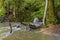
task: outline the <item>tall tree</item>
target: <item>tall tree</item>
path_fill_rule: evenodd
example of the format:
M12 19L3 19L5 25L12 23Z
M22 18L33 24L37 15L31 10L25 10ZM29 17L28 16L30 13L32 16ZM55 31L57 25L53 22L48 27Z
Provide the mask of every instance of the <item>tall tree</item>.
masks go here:
M48 0L48 15L46 19L47 24L53 24L57 21L56 20L54 13L54 7L53 2L54 4L53 0Z
M43 21L43 25L45 25L46 14L47 12L48 0L46 0L46 3L44 12Z

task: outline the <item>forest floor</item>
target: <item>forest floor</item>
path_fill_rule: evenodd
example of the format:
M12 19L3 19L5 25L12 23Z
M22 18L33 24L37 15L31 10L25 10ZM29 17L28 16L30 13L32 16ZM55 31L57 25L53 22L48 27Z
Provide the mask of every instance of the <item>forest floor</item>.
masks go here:
M51 34L60 34L60 24L56 25L49 25L49 27L48 28L44 28L40 31L45 32Z
M60 25L56 26L58 25L52 25L48 28L43 28L39 31L31 32L33 31L25 31L17 30L10 35L9 33L10 31L9 27L7 27L8 25L8 23L2 23L4 24L0 24L1 28L0 26L0 40L3 40L1 39L6 40L60 40L60 35L58 34L60 32L58 30L59 26ZM57 33L56 33L56 29L57 31L59 32ZM14 30L15 30L14 26L13 29ZM57 27L57 28L55 27L57 26ZM13 24L13 23L12 22L12 24ZM8 34L8 35L7 36L7 34ZM26 38L26 36L27 36L27 37ZM2 37L3 37L3 38L2 39ZM5 37L7 38L4 38Z

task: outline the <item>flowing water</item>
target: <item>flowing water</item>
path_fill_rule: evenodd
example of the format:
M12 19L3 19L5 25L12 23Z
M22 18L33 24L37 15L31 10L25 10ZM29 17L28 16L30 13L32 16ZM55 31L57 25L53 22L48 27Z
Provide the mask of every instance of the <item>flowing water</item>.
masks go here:
M6 38L11 35L16 31L19 30L23 30L24 32L25 27L24 29L25 25L22 29L20 28L12 27L13 31L14 32L10 33L10 27L8 26L6 27L1 27L0 30L0 40L3 40L3 38ZM41 32L42 37L41 35L41 40L47 40L45 39L50 40L60 40L60 35L59 34L49 35L49 39L47 35L47 38L46 35L42 33ZM25 29L25 31L26 31L26 30Z
M0 32L2 32L1 34L0 35L0 40L2 40L2 39L7 37L13 34L13 32L14 32L18 30L21 30L21 28L17 28L15 27L11 28L13 29L13 31L11 34L9 31L6 30L10 30L10 28L8 27L2 27L1 29L0 27ZM56 34L54 35L50 35L50 40L60 40L60 35ZM42 34L41 38L42 36L41 40L45 40L46 38L45 37L46 35L42 33L41 36ZM4 32L2 31L6 31L7 32ZM48 37L47 38L48 40Z
M8 37L8 36L13 34L13 32L18 31L16 30L20 30L20 28L13 27L13 29L12 27L13 31L11 34L9 30L11 29L8 27L3 27L1 28L0 29L0 40L2 40L4 38Z

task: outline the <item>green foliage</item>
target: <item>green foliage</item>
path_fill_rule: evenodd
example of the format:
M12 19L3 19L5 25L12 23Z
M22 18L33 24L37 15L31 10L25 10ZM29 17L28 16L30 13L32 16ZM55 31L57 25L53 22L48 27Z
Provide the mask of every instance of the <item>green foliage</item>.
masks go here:
M54 0L54 5L55 11L55 15L57 19L57 23L60 23L60 0Z
M44 7L45 5L45 1L39 0L32 0L34 1L30 0L25 0L24 2L22 1L20 6L20 2L19 1L19 5L17 0L16 3L18 4L14 5L19 8L16 9L19 11L16 11L16 19L18 19L18 21L22 22L23 21L27 22L28 20L28 22L33 21L34 18L36 17L43 18ZM41 15L41 16L40 17L40 15Z
M3 15L4 14L4 10L2 6L2 0L0 0L0 19L2 14Z
M13 16L13 12L16 12L15 13L15 21L22 22L29 22L34 21L32 20L36 17L43 18L45 6L45 0L0 0L0 16L3 15L5 14L3 13L7 13L7 15L10 11ZM57 14L60 9L60 0L54 0L54 2L51 0L50 3L49 5L48 3L48 8L46 18L46 23L49 24L53 23L53 24L57 22L58 20L56 19L58 19L56 14L56 12ZM54 4L53 5L53 3L54 3ZM53 7L54 7L54 8L53 9ZM55 10L54 11L54 9L55 9ZM14 10L15 10L16 11L14 11Z
M52 3L55 3L51 0L49 0L48 3L48 10L46 20L46 24L56 24L57 20L55 14L55 13L54 10L55 12L54 8L54 4Z
M4 17L5 11L3 7L1 8L0 9L0 20L2 17L3 15Z
M3 7L5 8L7 14L8 12L9 14L10 9L13 15L13 9L15 9L15 17L16 19L15 20L20 22L24 21L23 22L25 21L26 22L34 21L32 20L36 17L43 18L44 7L45 5L45 0L5 0L4 3ZM2 3L3 5L3 2ZM40 17L40 15L41 15L41 16Z

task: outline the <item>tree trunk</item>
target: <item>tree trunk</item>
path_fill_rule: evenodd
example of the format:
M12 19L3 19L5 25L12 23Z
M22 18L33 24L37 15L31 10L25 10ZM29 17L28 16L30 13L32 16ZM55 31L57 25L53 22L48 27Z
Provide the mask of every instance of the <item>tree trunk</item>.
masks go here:
M10 33L12 33L12 29L11 22L9 22L10 29Z
M54 13L54 9L53 0L48 0L48 16L46 20L47 22L47 24L54 24L56 21Z
M15 11L15 7L14 5L13 14L15 18L15 13L16 15Z
M46 13L47 10L48 0L46 0L46 3L44 12L43 21L43 25L45 25Z

